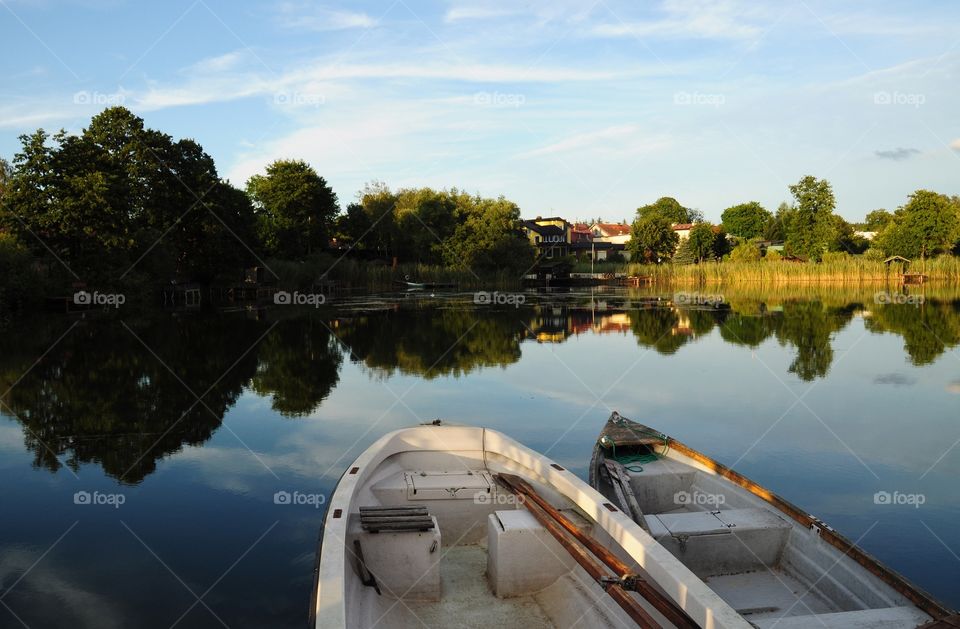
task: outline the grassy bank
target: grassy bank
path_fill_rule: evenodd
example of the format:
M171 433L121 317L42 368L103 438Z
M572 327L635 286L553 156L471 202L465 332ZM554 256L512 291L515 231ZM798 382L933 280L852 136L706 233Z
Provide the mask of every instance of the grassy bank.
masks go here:
M414 263L400 264L395 267L382 263L356 260L346 258L339 260L324 255L315 257L302 262L279 260L266 260L268 268L266 275L270 276L271 271L279 277L278 284L284 288L307 290L315 281L322 278L335 281L352 290L361 291L375 291L395 289L408 277L410 282L451 283L465 290L477 289L489 286L508 288L518 288L521 283L520 276L514 271L503 270L492 273L474 272L468 269L459 269Z
M816 263L777 261L738 262L727 260L720 262L708 262L697 265L670 265L628 264L620 266L619 270L630 275L651 276L656 283L686 284L760 282L768 283L823 282L851 283L897 281L899 270L896 265L889 268L880 261L852 256ZM917 260L910 267L910 271L926 273L930 280L960 282L960 258L953 256L943 256L926 261L925 267Z

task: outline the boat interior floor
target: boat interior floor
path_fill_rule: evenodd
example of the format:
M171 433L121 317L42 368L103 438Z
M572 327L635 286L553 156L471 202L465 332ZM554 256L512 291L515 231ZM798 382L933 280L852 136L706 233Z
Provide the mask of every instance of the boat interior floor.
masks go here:
M482 543L464 546L456 546L444 551L440 566L442 597L439 601L397 601L380 624L387 626L455 627L485 629L493 627L521 626L530 629L551 628L555 626L547 616L534 594L509 598L498 598L492 593L486 577L487 559L486 547Z
M797 627L913 627L925 621L925 615L901 597L890 596L872 577L865 579L824 549L813 530L797 527L793 521L752 494L682 462L663 458L631 468L629 481L649 532L749 622L760 628L776 625L778 629ZM608 481L602 492L615 503L621 502Z

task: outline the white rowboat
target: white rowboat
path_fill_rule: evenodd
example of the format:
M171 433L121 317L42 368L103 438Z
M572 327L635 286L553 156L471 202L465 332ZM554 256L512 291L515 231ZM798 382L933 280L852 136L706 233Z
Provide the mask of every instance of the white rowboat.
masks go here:
M480 427L435 424L390 432L368 448L345 472L329 501L320 542L310 626L319 629L426 627L691 627L748 629L757 626L725 589L718 592L697 566L687 566L669 547L643 529L624 509L558 464L498 432ZM851 607L825 616L823 626L832 627L913 627L935 617L874 577L867 593L879 603L863 611L881 608L894 616L864 616L853 624L844 624L843 613L860 613ZM812 626L799 614L781 622L780 627Z
M930 627L960 626L955 614L833 530L830 526L768 490L688 446L650 428L613 413L599 436L590 467L590 484L631 515L636 521L747 621L757 628L795 629L800 627L855 628L911 628L930 623Z

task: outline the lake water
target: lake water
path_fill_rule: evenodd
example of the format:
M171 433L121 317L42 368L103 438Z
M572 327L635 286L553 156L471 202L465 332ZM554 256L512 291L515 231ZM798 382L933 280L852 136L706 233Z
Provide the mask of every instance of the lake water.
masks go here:
M0 333L0 626L57 627L304 627L307 614L314 554L324 501L351 460L387 431L437 418L498 429L584 476L593 442L611 410L659 429L733 467L831 524L843 534L954 608L960 602L960 290L928 287L907 295L879 288L761 289L725 290L720 309L708 295L620 289L524 294L522 305L474 305L473 295L411 293L352 298L320 309L275 308L264 311L24 317L5 322ZM277 492L301 504L277 504ZM658 297L691 303L675 308Z

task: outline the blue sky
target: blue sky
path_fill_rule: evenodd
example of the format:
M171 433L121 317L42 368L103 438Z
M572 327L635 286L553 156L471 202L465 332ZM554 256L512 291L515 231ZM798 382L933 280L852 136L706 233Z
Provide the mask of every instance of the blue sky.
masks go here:
M523 1L418 2L413 0L341 3L220 1L0 0L0 156L11 158L19 146L17 135L39 128L78 131L106 104L122 103L173 137L194 137L215 158L222 175L239 186L275 158L302 158L315 165L346 205L367 182L378 178L392 187L451 186L517 201L526 216L558 214L571 218L630 219L636 207L668 194L716 221L725 206L756 199L772 210L790 195L786 187L808 173L832 181L840 214L854 221L872 209L897 207L918 187L960 195L960 2L824 2L808 0Z

